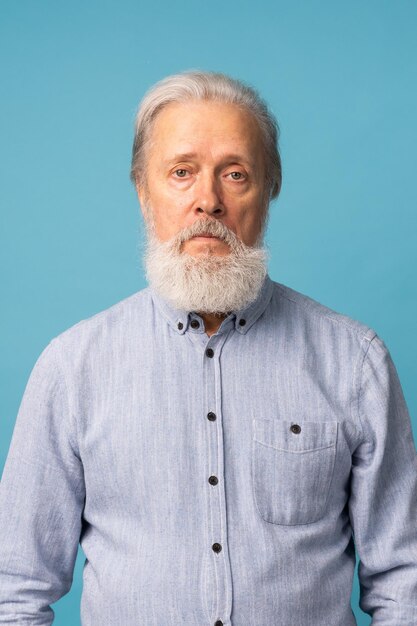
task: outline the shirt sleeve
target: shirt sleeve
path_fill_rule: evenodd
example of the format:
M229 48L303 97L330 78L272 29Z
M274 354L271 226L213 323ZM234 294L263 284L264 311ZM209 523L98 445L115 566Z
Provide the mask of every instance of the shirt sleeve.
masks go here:
M76 429L70 413L65 383L60 366L57 339L53 339L37 360L28 380L19 410L0 486L0 624L48 626L53 623L54 613L50 605L70 590L80 535L85 493L82 465L77 447Z
M362 610L372 616L372 624L380 626L409 626L417 623L417 458L410 418L396 369L387 348L382 340L376 335L369 343L363 358L359 379L359 387L355 409L363 429L363 439L353 454L349 508L355 543L359 559L358 573L360 589L359 605Z

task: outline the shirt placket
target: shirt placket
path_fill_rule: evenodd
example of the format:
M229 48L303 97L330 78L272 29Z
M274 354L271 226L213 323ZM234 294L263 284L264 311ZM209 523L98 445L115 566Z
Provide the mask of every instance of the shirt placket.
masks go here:
M219 334L215 334L207 340L207 335L203 334L204 341L203 364L204 406L204 417L207 423L206 435L207 451L207 473L206 480L208 511L208 542L207 549L210 553L207 585L209 589L214 590L214 614L211 623L215 626L225 626L231 624L230 618L232 607L232 586L231 569L228 548L227 525L227 513L224 474L224 448L222 402L221 357L222 348L233 328Z

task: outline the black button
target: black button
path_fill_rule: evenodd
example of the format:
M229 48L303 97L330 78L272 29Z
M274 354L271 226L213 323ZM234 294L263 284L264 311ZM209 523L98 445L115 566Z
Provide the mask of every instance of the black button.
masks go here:
M221 620L217 620L214 625L215 626L223 626L223 622Z
M190 324L192 328L195 328L193 329L199 328L200 324L198 321L199 320L193 319Z
M217 420L216 419L216 414L214 412L210 412L207 414L207 418L211 421Z
M182 330L183 328L183 324L182 322L178 322L177 326L179 330Z
M218 553L222 550L222 546L218 543L214 543L212 546L213 552L214 550L217 554Z
M299 434L301 431L301 427L297 424L292 424L290 428L291 432L293 432L295 434Z
M206 356L210 358L212 358L214 356L214 352L213 349L209 348L207 348L206 351Z
M209 477L208 482L212 485L216 485L218 482L218 478L215 476L213 475Z
M240 319L239 321L239 325L242 326L244 326L246 324L246 320L244 319Z

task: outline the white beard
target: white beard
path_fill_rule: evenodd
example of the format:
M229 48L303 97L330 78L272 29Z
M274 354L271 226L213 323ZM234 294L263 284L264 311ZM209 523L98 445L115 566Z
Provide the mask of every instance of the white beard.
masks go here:
M267 252L261 243L253 247L247 246L229 229L217 219L204 218L196 221L189 227L185 228L167 242L160 242L155 236L152 221L147 226L148 241L145 256L146 275L150 286L176 309L201 313L223 314L243 309L255 300L261 288L267 272ZM230 252L226 255L222 256L207 252L194 256L181 251L182 243L192 237L204 233L209 233L224 240L229 246Z

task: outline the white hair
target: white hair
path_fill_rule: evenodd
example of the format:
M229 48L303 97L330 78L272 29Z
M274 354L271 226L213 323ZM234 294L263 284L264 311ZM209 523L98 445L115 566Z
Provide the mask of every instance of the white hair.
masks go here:
M220 73L197 71L188 71L179 74L168 76L154 85L145 95L139 106L136 116L130 177L133 183L146 186L146 148L150 138L153 123L158 113L169 103L179 103L195 100L216 101L239 106L251 113L258 124L260 130L266 157L266 182L270 199L277 197L280 191L282 178L281 162L278 144L279 128L275 118L268 108L266 103L253 88L240 81Z
M267 250L260 246L248 247L227 227L219 220L208 218L196 220L193 224L183 229L169 241L161 242L156 237L151 223L147 224L148 236L145 263L147 279L154 290L177 309L188 311L193 310L200 313L224 314L228 312L241 310L255 300L261 288L267 272ZM182 244L190 238L207 233L224 240L230 247L229 254L220 256L209 252L195 256L189 254L181 250Z

